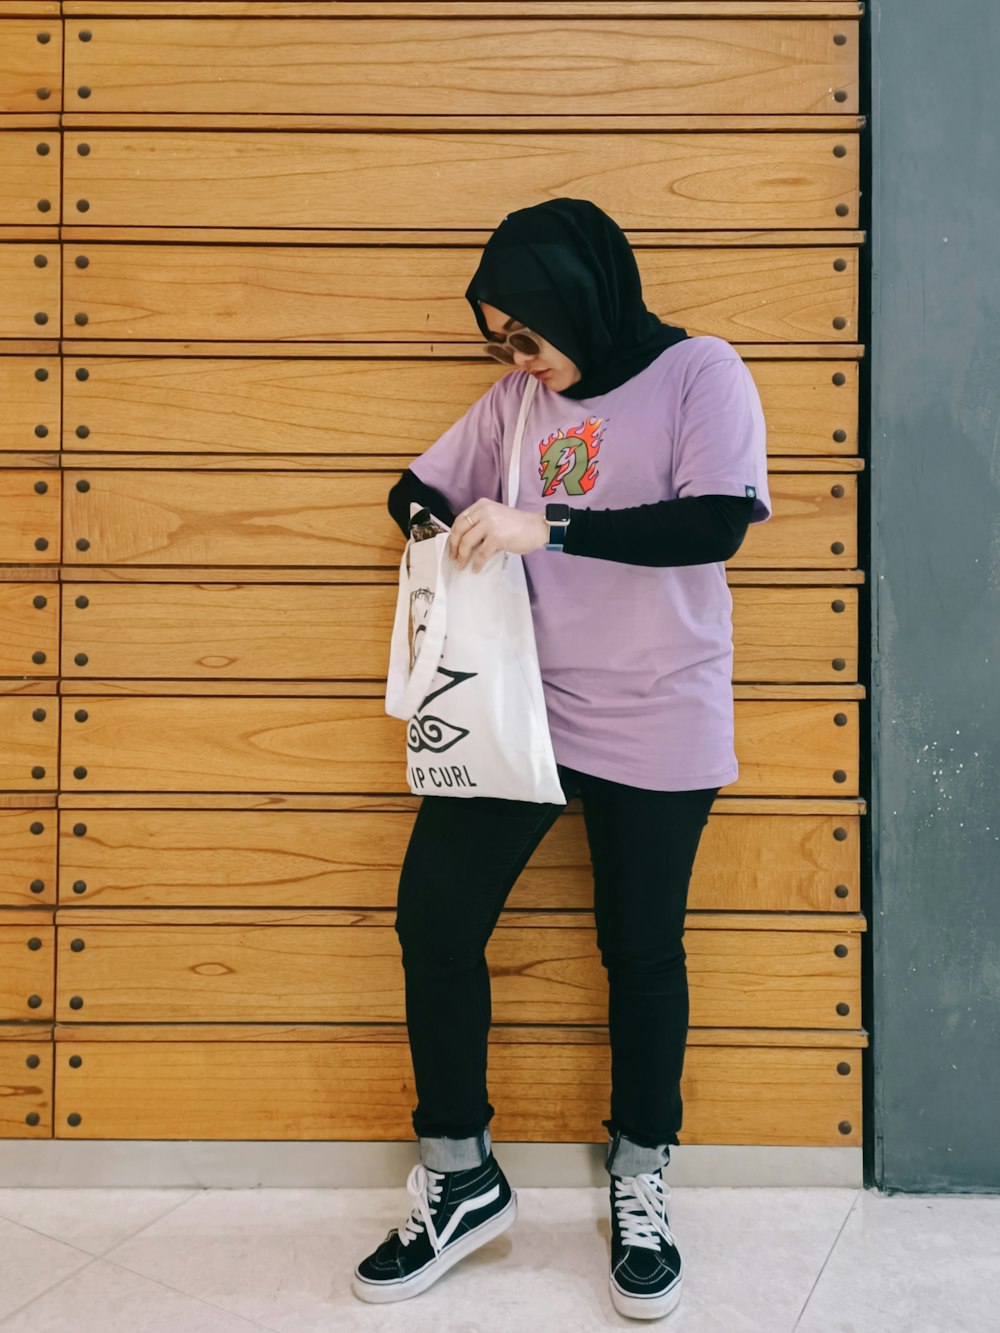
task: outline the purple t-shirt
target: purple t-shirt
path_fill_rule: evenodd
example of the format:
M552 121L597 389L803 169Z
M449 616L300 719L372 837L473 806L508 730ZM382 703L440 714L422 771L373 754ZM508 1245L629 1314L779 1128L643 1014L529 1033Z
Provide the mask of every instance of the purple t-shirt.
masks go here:
M733 719L731 598L722 562L680 567L647 567L539 549L524 556L551 735L557 761L579 771L645 789L678 790L725 786L738 778ZM755 496L752 524L770 517L764 419L755 383L733 346L718 337L699 336L675 344L629 381L602 395L575 400L538 385L522 443L518 510L541 511L553 500L575 508L618 509L680 497L712 494ZM412 465L413 473L446 497L456 513L483 497L505 502L507 472L526 373L516 370L502 377Z

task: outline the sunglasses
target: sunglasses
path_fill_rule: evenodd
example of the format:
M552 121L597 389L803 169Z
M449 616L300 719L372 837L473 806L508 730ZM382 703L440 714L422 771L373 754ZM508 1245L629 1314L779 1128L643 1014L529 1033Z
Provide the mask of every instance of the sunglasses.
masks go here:
M483 345L483 350L493 358L506 364L513 364L515 351L527 356L538 356L541 352L541 345L537 338L527 331L520 330L506 335L493 335L489 341Z

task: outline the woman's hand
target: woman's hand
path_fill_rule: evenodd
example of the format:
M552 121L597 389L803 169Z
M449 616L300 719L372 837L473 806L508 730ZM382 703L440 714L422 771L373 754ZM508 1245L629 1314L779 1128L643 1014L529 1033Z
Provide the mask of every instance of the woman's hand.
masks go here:
M479 571L497 551L524 554L543 547L548 542L548 526L542 514L525 512L482 497L460 513L456 518L448 544L448 550L460 570L471 560L473 571Z

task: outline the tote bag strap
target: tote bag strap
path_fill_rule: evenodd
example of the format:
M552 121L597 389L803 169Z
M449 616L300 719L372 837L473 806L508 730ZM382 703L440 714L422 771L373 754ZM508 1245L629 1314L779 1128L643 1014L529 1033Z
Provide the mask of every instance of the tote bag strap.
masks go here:
M508 473L507 496L507 505L515 508L519 494L521 445L532 401L539 383L534 377L529 375L524 389L515 431Z
M443 652L447 618L447 558L444 553L445 541L436 538L440 558L433 601L422 631L423 640L411 673L409 631L411 611L411 580L408 566L409 542L401 560L396 609L391 641L386 693L386 712L407 721L414 716L429 691Z
M410 650L409 637L411 582L408 565L409 541L401 559L396 609L392 634L386 696L386 710L390 715L408 719L415 715L428 692L438 668L443 651L447 625L447 588L452 562L445 552L446 542L439 540L439 563L433 601L423 628L423 639L413 670L409 671ZM523 394L516 425L508 475L508 505L516 505L519 489L521 445L530 407L539 382L529 375Z

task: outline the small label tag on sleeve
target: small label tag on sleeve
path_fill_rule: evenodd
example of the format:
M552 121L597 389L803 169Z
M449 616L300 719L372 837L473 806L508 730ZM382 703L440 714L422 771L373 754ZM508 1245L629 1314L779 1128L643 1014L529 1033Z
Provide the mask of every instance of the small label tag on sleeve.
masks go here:
M747 485L745 488L745 493L747 498L756 498L756 489L752 486Z

